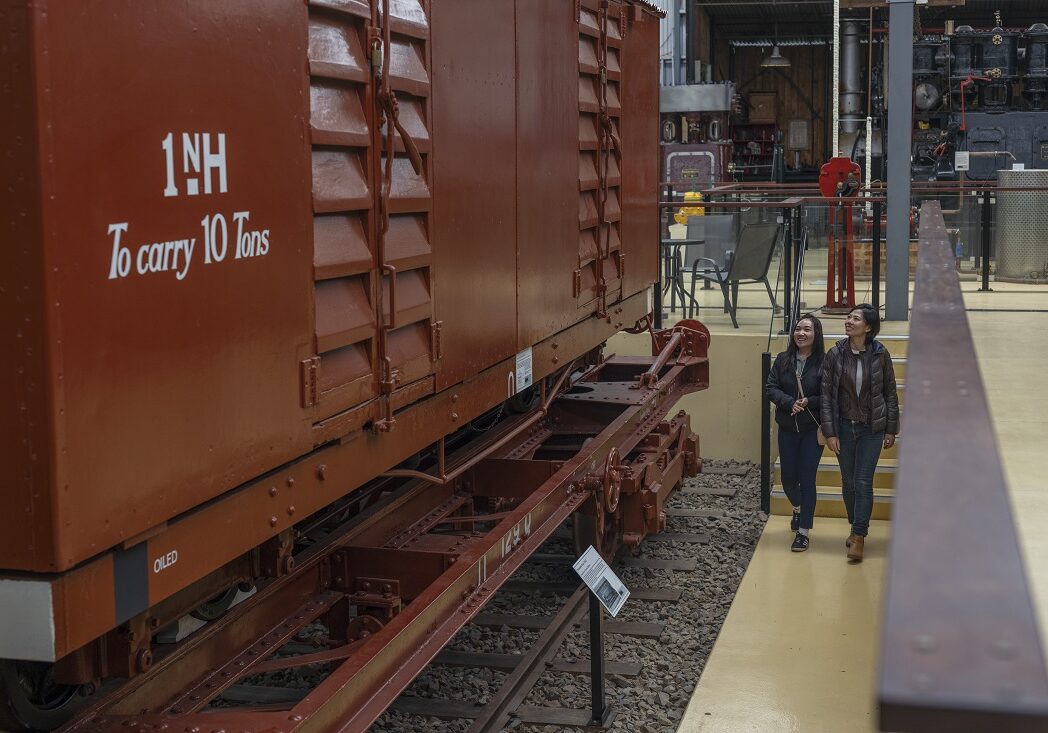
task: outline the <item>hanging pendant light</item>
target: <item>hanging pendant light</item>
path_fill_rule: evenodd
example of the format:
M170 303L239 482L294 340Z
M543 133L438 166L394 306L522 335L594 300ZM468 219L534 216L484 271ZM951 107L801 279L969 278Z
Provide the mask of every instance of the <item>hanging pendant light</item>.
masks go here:
M777 23L775 29L775 37L771 54L761 62L761 67L784 68L792 66L790 60L782 55L777 43Z
M781 53L777 44L775 44L770 55L761 62L761 67L768 67L783 68L792 66L790 60L784 57Z

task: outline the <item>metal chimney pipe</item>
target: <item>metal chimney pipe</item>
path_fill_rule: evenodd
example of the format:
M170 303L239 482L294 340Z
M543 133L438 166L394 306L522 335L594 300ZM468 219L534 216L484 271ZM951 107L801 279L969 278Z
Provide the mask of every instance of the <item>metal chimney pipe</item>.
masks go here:
M682 67L681 65L683 53L682 46L682 25L681 21L682 7L683 0L673 0L671 3L671 13L672 17L671 26L673 30L673 38L672 45L673 61L671 78L673 86L680 85L686 82L682 78Z
M860 23L855 21L844 21L842 26L841 79L842 88L840 106L842 128L843 132L853 134L858 132L865 119L863 112L863 93L861 81L862 70L861 65L860 40L861 30Z

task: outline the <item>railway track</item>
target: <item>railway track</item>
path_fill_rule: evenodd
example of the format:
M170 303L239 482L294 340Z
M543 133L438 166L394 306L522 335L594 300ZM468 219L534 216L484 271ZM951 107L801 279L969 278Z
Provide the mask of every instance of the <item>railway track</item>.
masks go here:
M570 531L563 527L501 589L489 603L372 727L372 733L389 733L424 729L444 732L493 733L504 730L549 731L584 727L589 721L588 597L571 568L574 557ZM700 558L713 554L710 543L735 544L746 563L756 541L759 524L755 478L749 490L743 488L746 473L735 472L734 488L724 467L714 467L714 472L687 483L673 502L669 531L646 538L637 556L623 554L613 566L627 580L632 595L619 619L605 621L609 703L614 707L611 729L669 731L682 712L724 615L740 576L716 594L715 603L703 606L702 620L695 628L705 636L701 652L691 655L688 663L667 663L667 654L681 638L681 622L695 622L688 609L698 594L691 591L710 579L710 566ZM629 700L635 689L648 689L654 679L668 676L679 678L683 684L658 684L649 700L662 711L642 722L643 704ZM493 639L507 648L490 652ZM738 564L729 562L726 567L734 574Z

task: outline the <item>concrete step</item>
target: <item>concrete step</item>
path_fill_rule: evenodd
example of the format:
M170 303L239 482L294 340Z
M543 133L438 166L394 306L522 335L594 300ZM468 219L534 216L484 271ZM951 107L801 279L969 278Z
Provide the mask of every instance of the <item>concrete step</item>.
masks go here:
M897 382L904 382L906 378L908 359L907 357L897 357L893 355L892 360Z
M839 488L817 486L818 495L816 507L816 517L823 517L846 518L847 514ZM875 488L874 495L874 502L871 519L891 519L893 504L893 495L881 493ZM792 512L792 507L781 488L777 487L772 489L771 506L772 513L781 516L789 516Z
M818 486L831 487L839 491L841 486L840 468L835 455L831 452L827 451L820 463L816 481ZM897 463L897 458L885 458L881 457L874 474L873 483L875 491L879 489L893 490ZM780 461L777 459L774 466L773 485L782 486Z
M906 356L908 352L908 347L909 335L888 335L882 334L877 337L877 340L883 343L893 358ZM846 337L844 333L828 333L824 335L824 342L828 348L841 339Z

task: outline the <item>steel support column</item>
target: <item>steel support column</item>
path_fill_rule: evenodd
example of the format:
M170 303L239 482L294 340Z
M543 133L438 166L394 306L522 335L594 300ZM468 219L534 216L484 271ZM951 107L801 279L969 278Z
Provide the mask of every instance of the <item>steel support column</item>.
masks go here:
M913 122L912 117L912 87L907 81L912 77L913 29L914 0L889 0L889 64L892 76L898 83L889 84L887 151L888 166L885 315L886 320L909 320L909 276L908 269L910 230L911 182L910 154Z
M672 45L673 63L670 77L673 85L679 85L685 83L682 74L681 62L683 54L681 32L681 26L682 0L674 0L670 3L671 7L669 22L672 29Z

